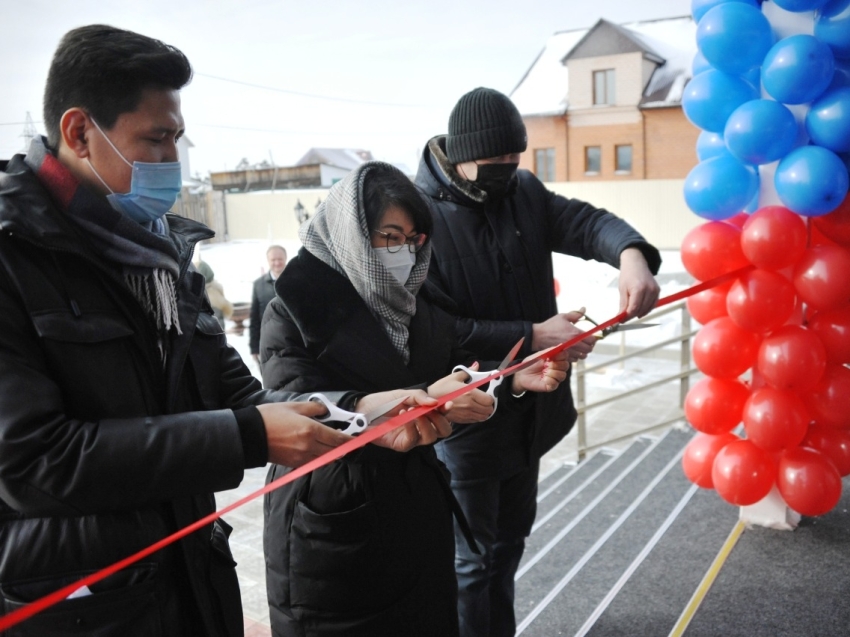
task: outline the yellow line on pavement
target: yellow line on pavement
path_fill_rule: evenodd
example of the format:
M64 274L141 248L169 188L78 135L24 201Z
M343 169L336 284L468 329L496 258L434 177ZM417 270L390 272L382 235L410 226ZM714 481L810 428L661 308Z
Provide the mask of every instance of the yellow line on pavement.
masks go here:
M679 618L676 624L670 633L668 637L681 637L685 631L725 562L732 549L737 542L745 527L744 522L738 521L730 533L727 539Z

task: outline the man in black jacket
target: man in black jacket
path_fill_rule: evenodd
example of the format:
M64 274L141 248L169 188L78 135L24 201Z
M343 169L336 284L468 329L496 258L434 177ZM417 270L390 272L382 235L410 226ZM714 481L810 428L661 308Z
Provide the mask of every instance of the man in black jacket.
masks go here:
M250 352L255 362L259 363L259 353L261 322L267 305L276 296L274 287L276 279L280 276L287 264L287 252L281 245L272 245L267 249L266 256L269 267L269 271L264 274L253 282L253 288L250 312L249 335Z
M176 144L183 131L179 92L192 76L189 62L179 50L151 38L106 26L94 25L71 30L59 44L49 71L44 102L48 137L35 139L26 155L17 155L0 169L0 545L0 605L4 614L129 556L214 511L214 492L237 487L245 469L273 462L294 468L351 438L312 419L326 410L313 402L285 403L295 393L264 391L226 340L204 293L204 277L190 266L194 244L213 235L206 226L166 213L180 192L181 174ZM97 634L106 636L195 635L222 637L243 634L240 594L227 539L229 527L219 520L31 618L15 629L15 635ZM403 391L372 395L338 392L330 397L346 408L369 410ZM432 443L440 432L439 416L429 430L425 422L415 432Z
M461 97L449 117L448 135L432 138L425 149L415 181L433 201L434 225L429 284L442 293L455 316L462 345L484 359L497 359L522 337L526 338L520 356L569 340L581 331L573 325L582 313L558 314L553 281L552 251L600 261L620 268L621 307L630 317L646 315L657 301L659 288L653 277L661 263L659 252L628 224L607 211L549 192L531 172L517 170L520 153L527 149L526 129L519 113L508 97L492 89L478 88ZM464 542L455 542L461 634L465 637L511 636L515 634L514 577L535 517L539 458L568 433L577 417L568 382L553 393L526 397L526 410L518 414L498 413L486 423L456 426L451 437L438 444L438 452L451 471L453 490L463 507L481 551L479 556L466 549ZM570 349L571 361L588 356L595 340L589 338Z

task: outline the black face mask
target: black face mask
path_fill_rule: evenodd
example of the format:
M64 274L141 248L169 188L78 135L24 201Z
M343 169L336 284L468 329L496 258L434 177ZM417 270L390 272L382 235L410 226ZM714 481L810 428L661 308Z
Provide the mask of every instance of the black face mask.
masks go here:
M496 201L504 199L510 192L515 179L518 167L518 163L496 163L494 164L479 164L477 177L474 183L482 190L487 193L489 200Z

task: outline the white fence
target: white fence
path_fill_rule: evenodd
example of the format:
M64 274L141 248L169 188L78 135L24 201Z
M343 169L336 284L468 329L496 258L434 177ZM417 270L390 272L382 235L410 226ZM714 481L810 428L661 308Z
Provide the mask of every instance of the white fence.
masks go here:
M562 182L546 184L551 190L568 197L580 199L607 209L625 219L636 228L654 245L660 249L677 250L685 234L692 228L703 222L686 207L683 196L683 180L631 180L608 182ZM299 201L308 214L312 214L319 200L325 200L327 189L312 189L246 193L226 193L225 198L228 240L297 240L298 223L295 208Z

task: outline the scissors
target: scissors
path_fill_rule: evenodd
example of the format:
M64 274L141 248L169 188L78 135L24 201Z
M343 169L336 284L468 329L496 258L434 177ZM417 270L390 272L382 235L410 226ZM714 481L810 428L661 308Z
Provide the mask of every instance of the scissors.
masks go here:
M344 434L355 435L361 433L368 427L384 416L405 401L409 397L403 396L382 405L367 414L346 411L338 407L324 395L320 393L315 393L307 397L309 401L321 403L329 412L325 415L314 419L324 423L331 422L348 423L347 427L341 430Z
M601 335L596 336L601 340L612 333L618 331L624 331L640 329L659 325L656 323L640 323L628 324L618 323L602 330ZM598 328L599 324L586 314L583 314L583 318Z
M452 372L462 371L469 375L470 377L468 382L474 382L491 375L494 370L486 371L474 371L465 366L459 365L453 368ZM507 368L510 363L514 360L524 341L523 336L511 349L507 355L497 367L497 371L501 371ZM496 411L498 400L495 395L495 391L502 382L505 376L499 376L489 381L486 393L494 398L494 405L493 414Z

